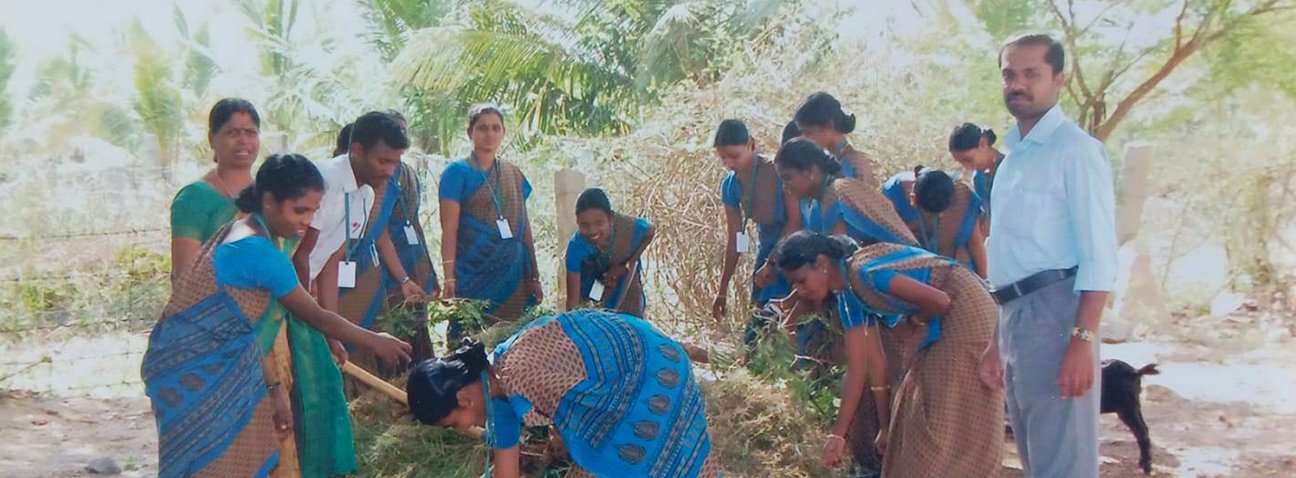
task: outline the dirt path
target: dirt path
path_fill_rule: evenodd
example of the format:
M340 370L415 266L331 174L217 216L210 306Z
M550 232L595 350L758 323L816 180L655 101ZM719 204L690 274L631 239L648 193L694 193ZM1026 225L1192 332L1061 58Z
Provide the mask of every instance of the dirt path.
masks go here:
M1155 470L1158 476L1207 477L1239 477L1296 476L1296 399L1296 350L1272 348L1258 351L1229 351L1177 344L1128 344L1103 347L1104 358L1121 358L1136 366L1156 361L1163 374L1145 378L1144 413L1151 429ZM155 426L140 384L121 385L121 374L138 372L138 357L116 355L120 364L108 359L93 364L93 377L80 367L77 374L57 367L18 376L0 386L33 389L44 393L0 392L0 476L29 477L95 476L83 469L93 459L110 456L126 470L121 476L156 476L156 445ZM1113 415L1102 417L1103 477L1144 477L1137 468L1138 449L1132 436ZM77 344L65 354L122 349L122 337L106 337ZM1021 476L1014 446L1005 444L1005 477ZM86 393L78 384L84 382L104 385ZM25 352L14 348L4 353L17 357Z
M66 477L95 476L84 469L91 461L103 457L112 457L123 470L122 477L156 477L156 430L148 402L145 398L93 398L81 397L63 398L19 392L0 392L0 430L4 430L0 446L0 477Z

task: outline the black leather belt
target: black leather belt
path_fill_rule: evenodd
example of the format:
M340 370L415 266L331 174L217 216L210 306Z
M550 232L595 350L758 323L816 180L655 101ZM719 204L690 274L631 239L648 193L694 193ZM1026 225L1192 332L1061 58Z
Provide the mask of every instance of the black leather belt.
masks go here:
M997 301L1001 305L1063 280L1070 278L1076 275L1078 267L1073 267L1068 269L1057 269L1038 272L1019 281L999 289L994 290L992 294Z

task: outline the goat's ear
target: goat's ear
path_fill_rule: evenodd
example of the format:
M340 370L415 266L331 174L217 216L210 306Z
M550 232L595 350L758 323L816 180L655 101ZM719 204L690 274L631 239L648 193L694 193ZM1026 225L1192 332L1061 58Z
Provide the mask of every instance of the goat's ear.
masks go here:
M1157 375L1160 373L1155 362L1138 369L1137 373L1140 375Z

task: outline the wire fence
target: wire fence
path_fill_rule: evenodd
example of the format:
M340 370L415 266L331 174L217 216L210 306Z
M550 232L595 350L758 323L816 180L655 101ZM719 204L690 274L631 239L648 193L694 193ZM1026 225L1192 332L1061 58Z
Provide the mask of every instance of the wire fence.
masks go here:
M170 282L163 251L140 247L139 236L164 234L165 228L138 228L101 231L71 231L60 234L43 234L38 237L0 236L0 250L17 262L0 277L0 383L0 388L64 395L140 396L144 392L138 369L147 344L147 330L155 323L169 294ZM99 248L89 248L89 243L107 243L109 257L81 257L102 255ZM51 247L50 240L73 241Z

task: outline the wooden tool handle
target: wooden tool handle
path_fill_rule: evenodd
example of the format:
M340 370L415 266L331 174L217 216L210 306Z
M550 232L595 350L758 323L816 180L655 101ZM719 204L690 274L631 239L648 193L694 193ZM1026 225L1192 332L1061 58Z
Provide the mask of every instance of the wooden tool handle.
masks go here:
M406 392L379 378L349 361L342 365L342 371L354 377L369 386L397 401L408 406L408 400Z

